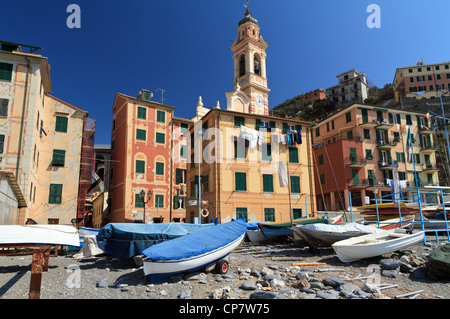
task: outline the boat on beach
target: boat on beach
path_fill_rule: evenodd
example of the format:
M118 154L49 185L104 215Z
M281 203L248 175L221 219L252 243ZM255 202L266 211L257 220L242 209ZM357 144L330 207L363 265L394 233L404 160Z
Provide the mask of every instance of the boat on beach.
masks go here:
M69 246L80 247L80 241L78 231L75 227L66 225L52 225L37 224L33 225L0 225L0 245L15 244L31 244L54 245Z
M151 281L155 283L165 279L172 275L186 272L190 272L209 267L216 264L220 273L226 273L228 269L228 262L224 260L229 254L243 242L247 229L245 221L242 219L205 229L168 241L154 245L142 252L143 256L148 257L143 261L144 273Z
M265 237L269 239L273 239L279 237L288 236L293 234L291 227L294 225L301 225L314 224L319 223L328 224L328 220L322 217L306 217L304 218L296 219L291 222L277 222L259 223L259 227L262 233Z
M409 247L423 241L424 237L424 232L409 233L404 229L398 229L387 230L381 233L375 233L351 238L336 242L332 246L338 257L341 261L346 263L368 258L379 256Z
M292 227L292 230L296 236L296 240L302 240L308 244L311 248L324 247L331 247L336 242L358 236L369 234L381 234L385 232L385 230L381 230L376 228L367 226L357 223L351 223L342 225L326 224L319 224L299 225Z
M101 228L97 235L97 245L102 248L106 254L119 258L126 259L142 254L143 251L153 245L187 235L207 228L214 227L214 224L198 224L176 223L144 224L120 223L111 223Z

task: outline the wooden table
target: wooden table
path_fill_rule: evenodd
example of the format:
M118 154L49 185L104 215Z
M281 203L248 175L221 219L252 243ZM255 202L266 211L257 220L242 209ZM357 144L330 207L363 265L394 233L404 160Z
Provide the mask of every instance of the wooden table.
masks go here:
M40 299L41 282L42 276L42 272L48 272L50 249L56 245L44 245L22 244L0 244L0 256L11 256L28 255L32 255L31 275L29 295L29 299ZM57 256L58 251L61 246L55 246L55 256Z

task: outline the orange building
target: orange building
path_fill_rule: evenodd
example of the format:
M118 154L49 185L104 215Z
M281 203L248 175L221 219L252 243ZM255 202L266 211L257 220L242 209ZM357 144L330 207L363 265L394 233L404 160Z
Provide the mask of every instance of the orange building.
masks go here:
M315 102L327 99L327 94L323 88L312 91L308 92L310 93L305 93L301 96L303 96L303 105L305 106L314 105Z
M406 146L408 130L410 128L413 144L412 150L414 157L419 186L437 185L439 180L435 153L437 149L434 144L431 129L425 114L388 108L381 108L365 105L354 104L318 123L313 134L314 159L317 170L315 174L318 210L327 210L350 209L349 190L351 194L351 204L355 207L366 204L366 196L370 199L377 197L389 195L391 191L390 181L397 177L403 184L402 192L415 187L414 164L411 156L409 160Z

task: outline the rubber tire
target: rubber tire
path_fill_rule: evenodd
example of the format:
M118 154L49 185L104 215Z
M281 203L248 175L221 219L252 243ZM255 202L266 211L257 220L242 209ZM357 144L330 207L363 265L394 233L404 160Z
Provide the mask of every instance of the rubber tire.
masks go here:
M216 265L216 269L217 273L221 274L225 274L227 273L229 268L229 262L223 259L219 261L218 261Z

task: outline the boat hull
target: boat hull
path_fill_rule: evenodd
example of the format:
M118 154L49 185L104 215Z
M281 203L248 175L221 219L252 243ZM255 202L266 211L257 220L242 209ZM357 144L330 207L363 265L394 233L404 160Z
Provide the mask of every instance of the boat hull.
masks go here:
M72 226L60 225L44 225L39 224L35 225L0 225L0 244L44 244L80 247L80 241L78 232L76 228Z
M264 242L269 240L262 232L261 230L247 230L247 236L249 240L253 243L259 243Z
M210 266L229 255L233 250L239 246L244 239L245 233L238 238L228 244L206 253L199 255L181 259L170 260L153 261L150 259L145 260L143 264L144 274L149 278L151 282L158 282L172 275L186 272L190 272L205 268Z
M392 230L387 230L384 235L377 235L372 234L360 236L340 241L333 244L332 246L338 257L341 261L346 263L368 258L379 256L409 247L423 241L424 236L424 232L418 232L414 234L407 234L404 229L396 229Z
M292 227L292 224L297 225L305 225L310 224L321 223L328 224L327 220L321 217L316 217L318 218L312 217L314 218L305 218L295 219L292 223L288 222L283 223L279 222L264 223L260 223L259 226L262 232L267 238L271 239L279 237L288 236L293 234L291 227Z
M309 225L292 227L296 240L303 240L311 247L315 248L320 247L330 247L336 242L358 236L374 233L381 233L384 231L378 229L354 223L340 226L342 225Z

